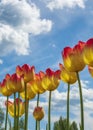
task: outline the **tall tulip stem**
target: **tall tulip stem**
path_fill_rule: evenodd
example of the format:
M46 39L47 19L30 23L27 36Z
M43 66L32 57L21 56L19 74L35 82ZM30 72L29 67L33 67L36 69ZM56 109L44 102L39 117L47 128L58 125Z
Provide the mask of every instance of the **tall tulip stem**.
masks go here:
M39 106L39 102L40 94L38 92L37 97L37 108Z
M80 80L78 72L77 71L77 76L79 87L80 99L81 112L81 129L84 130L84 114L83 101L82 89Z
M40 121L37 121L36 119L36 130L40 130ZM37 108L39 105L40 94L38 92L37 97Z
M16 130L16 124L17 126L16 121L16 93L14 93L14 130Z
M68 82L68 86L67 99L67 130L69 130L69 100L70 88L70 84Z
M51 91L49 91L49 99L48 112L48 130L51 130Z
M5 130L7 130L7 126L8 114L8 95L7 97L7 102L6 109L6 113L5 126Z
M20 105L20 93L18 91L18 112L17 125L17 130L19 130L19 117Z
M27 98L27 87L25 83L25 130L29 129L28 128L28 112L29 104L29 100Z
M40 130L40 121L37 121L37 130Z

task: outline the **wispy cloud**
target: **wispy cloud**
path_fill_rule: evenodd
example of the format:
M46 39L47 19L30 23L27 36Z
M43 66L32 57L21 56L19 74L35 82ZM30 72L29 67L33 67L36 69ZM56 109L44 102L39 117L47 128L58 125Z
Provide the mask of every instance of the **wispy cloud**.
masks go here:
M73 8L77 6L81 8L85 8L85 4L84 1L86 0L64 0L66 1L62 0L47 0L46 3L47 7L51 10L58 9L69 8Z

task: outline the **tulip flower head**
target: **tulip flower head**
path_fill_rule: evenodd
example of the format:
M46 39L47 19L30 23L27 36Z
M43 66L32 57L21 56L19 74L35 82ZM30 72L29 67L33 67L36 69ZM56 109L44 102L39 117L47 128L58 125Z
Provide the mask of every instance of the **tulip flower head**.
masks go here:
M16 68L16 73L21 76L22 76L23 74L25 83L29 82L29 81L34 79L35 77L35 67L33 65L32 67L26 64L25 63L22 67L18 66Z
M92 38L88 40L85 45L83 52L83 56L85 64L86 64L93 67L93 38Z
M15 92L22 92L24 89L24 81L23 76L20 76L15 73L11 75L10 78L8 76L7 82L7 86L10 91Z
M42 83L42 84L44 88L45 89L49 91L51 91L55 90L58 86L60 82L60 73L61 71L60 70L54 71L49 68L46 70L46 76L43 78Z
M22 100L17 98L15 101L16 103L16 117L18 117L18 101L20 105L19 115L21 117L25 112L25 104L26 103L22 102ZM6 107L8 104L8 111L11 116L14 117L14 102L8 101L9 102L5 102Z
M62 81L67 83L72 84L76 82L77 80L77 76L75 72L71 72L66 69L62 64L59 64L59 65L61 72L60 77Z
M41 94L45 92L45 89L43 88L42 81L45 76L45 73L41 71L37 74L35 74L35 81L34 79L31 83L30 81L31 85L31 87L33 91L37 94Z
M62 52L62 56L65 68L69 71L74 72L78 72L84 69L85 65L83 58L82 52L85 45L85 43L81 41L79 41L77 45L76 45L72 48L68 47L64 48Z
M33 114L34 118L38 121L42 120L44 117L44 109L42 107L38 106L39 107L35 107Z
M7 80L5 78L2 82L1 84L0 82L0 89L1 93L5 96L9 96L12 95L12 91L10 91L7 87Z

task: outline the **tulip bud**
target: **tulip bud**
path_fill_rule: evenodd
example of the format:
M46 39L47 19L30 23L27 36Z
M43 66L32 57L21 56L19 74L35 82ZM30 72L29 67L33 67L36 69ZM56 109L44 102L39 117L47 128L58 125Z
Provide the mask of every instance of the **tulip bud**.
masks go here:
M34 118L38 121L42 120L42 119L44 116L44 109L41 107L35 107L33 114Z

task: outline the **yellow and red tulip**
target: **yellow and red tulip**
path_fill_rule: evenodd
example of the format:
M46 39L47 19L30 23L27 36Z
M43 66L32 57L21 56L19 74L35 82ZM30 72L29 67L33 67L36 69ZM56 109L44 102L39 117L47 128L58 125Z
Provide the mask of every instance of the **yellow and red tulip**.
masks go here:
M39 107L35 107L33 114L34 118L38 121L42 120L44 117L44 109L42 107L38 106Z
M35 80L34 80L28 83L31 84L31 87L34 92L34 93L39 94L41 94L45 92L45 89L43 88L42 81L45 76L45 73L41 71L37 74L35 74Z
M71 72L66 69L62 64L59 64L59 65L61 72L60 77L62 81L68 83L68 84L72 84L76 82L77 80L77 76L75 72Z
M44 89L50 91L51 91L55 90L58 86L60 82L60 73L61 71L60 70L54 71L49 68L46 70L46 76L43 78L42 83Z
M92 38L88 40L85 45L83 52L83 57L85 64L86 64L93 67L93 38Z
M34 79L35 77L35 67L33 66L29 66L28 64L24 64L22 67L18 66L16 68L16 73L21 76L22 76L23 74L25 83L29 82L29 81Z
M77 77L76 72L71 72L66 69L62 64L59 64L59 65L61 72L60 77L62 81L67 83L68 85L67 98L67 130L69 130L69 102L70 88L70 84L72 84L76 82L77 81Z
M7 80L5 78L2 82L1 84L0 82L0 90L2 94L2 95L7 96L8 96L12 95L12 91L10 91L7 87Z
M13 74L9 77L9 76L8 74L7 83L7 88L14 93L16 92L20 92L24 91L24 80L23 76L20 76L15 73Z
M22 102L22 100L17 98L17 99L13 102L9 101L5 103L6 107L8 104L8 110L9 114L13 117L15 116L14 113L14 103L15 101L16 103L16 117L20 116L21 117L25 112L25 104L26 103ZM18 114L18 112L18 102L20 105L20 109Z
M83 52L83 49L85 45L85 43L81 41L79 41L77 45L76 44L73 48L67 47L65 47L62 52L62 56L65 68L69 70L68 71L74 72L78 72L84 69L85 65L82 52Z

